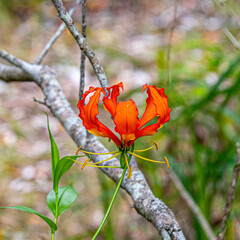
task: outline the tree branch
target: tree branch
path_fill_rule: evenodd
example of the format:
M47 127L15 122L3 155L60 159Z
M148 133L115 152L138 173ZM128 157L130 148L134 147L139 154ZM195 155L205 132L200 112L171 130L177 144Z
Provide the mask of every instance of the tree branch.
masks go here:
M66 25L74 38L77 42L82 52L86 55L90 62L99 81L102 87L106 87L107 85L107 78L105 74L104 70L100 63L95 54L88 44L86 40L82 35L74 23L73 19L70 17L66 9L63 4L62 0L52 0L52 1L58 12L59 16Z
M80 101L84 92L85 80L85 61L86 57L84 53L82 51L81 55L81 59L80 74L80 78L79 95L79 99ZM86 19L86 0L82 0L82 34L85 39L86 37L86 26L87 28Z
M51 48L52 46L60 36L65 29L66 27L65 23L62 23L59 27L56 32L49 41L44 48L38 57L35 61L34 63L36 64L40 64L41 63L43 59ZM77 7L81 2L81 0L76 0L76 1L75 5L71 8L69 12L69 16L72 16L77 8Z
M40 66L31 64L26 62L22 60L17 58L11 54L1 49L0 50L0 57L8 62L21 69L30 75L34 80L34 81L38 81L39 79L38 71L39 71L41 67Z
M79 118L74 112L69 103L66 99L58 82L54 71L47 66L42 66L29 64L24 66L24 71L26 71L39 86L42 90L45 96L49 108L53 114L61 123L65 129L77 145L78 146L83 145L83 149L93 152L108 152L108 150L98 141L96 137L86 132L86 130ZM152 223L164 240L174 239L175 240L185 240L183 233L172 211L167 207L163 201L155 197L150 188L144 176L137 166L135 160L132 161L133 170L132 177L129 179L125 178L122 184L122 188L126 190L133 200L136 211L149 221ZM101 170L117 183L120 178L122 171L121 169L115 169L110 168ZM20 60L11 55L4 52L5 60L14 57L14 61L10 61L14 64L21 67L22 60ZM99 161L103 160L104 156L98 155L93 155L93 161ZM104 164L111 165L119 164L119 159L112 159L114 160ZM0 49L0 57L2 52Z
M11 66L10 66L3 64L0 63L0 79L6 82L21 82L28 81L26 82L33 81L32 77L28 74L19 68Z

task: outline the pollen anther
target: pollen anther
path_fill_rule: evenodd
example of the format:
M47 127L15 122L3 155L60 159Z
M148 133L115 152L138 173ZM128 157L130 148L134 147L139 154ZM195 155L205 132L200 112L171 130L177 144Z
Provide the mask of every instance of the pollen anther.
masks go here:
M82 165L81 170L85 169L84 168L90 160L91 159L86 159Z
M169 162L166 156L164 158L166 162L167 166L168 169L169 167Z
M153 141L154 144L156 148L156 150L159 150L159 147L156 141Z
M75 154L75 155L79 155L78 154L82 147L82 144L77 150Z

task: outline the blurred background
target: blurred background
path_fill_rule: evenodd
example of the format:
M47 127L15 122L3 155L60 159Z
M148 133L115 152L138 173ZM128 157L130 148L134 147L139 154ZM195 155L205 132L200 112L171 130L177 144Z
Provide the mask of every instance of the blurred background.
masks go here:
M167 155L172 169L202 212L214 231L218 233L237 157L236 144L239 140L240 128L240 42L240 1L188 0L151 0L120 1L114 0L87 0L87 35L88 41L102 63L109 80L109 85L124 81L125 92L120 96L122 100L134 99L142 114L146 106L146 94L142 94L142 87L145 83L164 88L172 109L170 121L155 136L139 139L136 143L136 148L140 149L152 145L153 139L159 143L160 150L147 152L145 156L154 159L162 159ZM34 97L43 101L43 95L35 83L6 83L0 80L0 206L24 205L33 208L43 214L52 217L46 205L46 196L52 188L51 177L50 146L45 115L40 112L49 110L33 101ZM61 22L51 1L41 0L0 0L0 48L5 50L29 62L33 62L38 56ZM97 169L86 168L81 172L79 165L74 165L61 181L62 186L72 183L79 195L73 206L60 217L57 240L91 239L101 220L115 189L115 184ZM165 166L146 162L136 159L155 195L164 201L173 211L182 228L187 239L198 240L208 239L199 223L177 189ZM123 190L119 195L99 239L110 240L136 239L143 240L159 239L159 235L153 226L135 212L130 198ZM77 114L80 51L72 36L66 30L44 59L43 63L55 69L64 92ZM50 238L50 232L46 223L37 216L13 210L0 210L0 240L42 240ZM50 115L50 126L61 156L75 154L76 146L56 119ZM240 240L240 191L237 183L235 199L225 238L229 240ZM91 67L87 62L86 77L86 89L90 86L100 86ZM81 5L74 15L75 22L81 29ZM104 139L100 139L111 150L116 148ZM65 1L66 7L71 8L75 1Z

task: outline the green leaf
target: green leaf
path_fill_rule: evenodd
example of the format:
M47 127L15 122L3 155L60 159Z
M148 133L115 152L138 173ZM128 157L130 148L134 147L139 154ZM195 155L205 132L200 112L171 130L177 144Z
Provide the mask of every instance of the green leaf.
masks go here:
M51 156L52 170L52 174L54 180L55 177L54 175L55 169L59 160L59 151L55 142L52 136L50 129L49 122L49 118L47 113L43 111L43 113L45 113L47 117L47 124L49 133L49 137L51 142Z
M50 226L52 233L53 233L57 230L57 226L56 225L52 220L45 216L32 209L28 207L22 206L14 206L12 207L0 207L0 209L14 209L24 211L30 213L32 213L40 217Z
M60 187L58 193L58 211L57 216L59 216L69 208L77 198L77 193L75 189L74 189L72 185L71 185L64 187ZM54 216L55 216L56 208L56 195L53 189L48 195L47 198L47 203L48 207Z
M74 162L73 160L75 160L79 157L82 157L80 156L64 156L60 161L59 160L55 169L54 176L53 188L56 193L58 190L58 184L62 176L70 169Z

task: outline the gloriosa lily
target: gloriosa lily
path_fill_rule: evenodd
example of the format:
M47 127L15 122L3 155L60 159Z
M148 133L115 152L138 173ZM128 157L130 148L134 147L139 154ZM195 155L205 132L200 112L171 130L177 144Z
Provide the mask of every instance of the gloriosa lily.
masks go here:
M164 92L163 88L158 88L154 86L145 84L143 87L143 92L147 89L148 98L146 99L147 107L140 120L139 117L139 113L135 103L131 98L129 101L123 102L122 101L116 102L120 91L120 87L123 91L123 83L121 83L105 88L107 87L102 88L98 87L97 88L91 87L83 94L82 98L77 105L80 111L79 117L81 118L86 129L91 133L97 136L107 137L113 141L120 150L112 152L113 156L100 162L87 164L89 160L85 161L82 168L86 165L89 166L96 166L95 164L101 163L109 160L121 154L120 162L123 169L126 164L129 171L128 177L131 177L132 168L129 167L129 163L131 156L127 158L127 154L135 156L148 161L161 163L160 161L150 160L136 154L136 152L143 152L149 150L155 146L159 149L155 141L153 146L149 148L141 150L134 150L134 144L135 140L143 136L156 134L158 129L162 127L164 123L168 122L170 118L170 112L171 110L168 106L168 99ZM110 113L115 124L116 125L115 130L120 136L120 138L97 118L99 113L98 104L102 93L104 95L102 100L103 102L104 109ZM92 153L84 151L80 147L77 152L80 150L87 154L100 154L98 153ZM152 120L156 118L157 122L147 125ZM91 96L88 102L86 104L86 97ZM165 160L168 166L167 157ZM105 155L110 153L101 153Z

